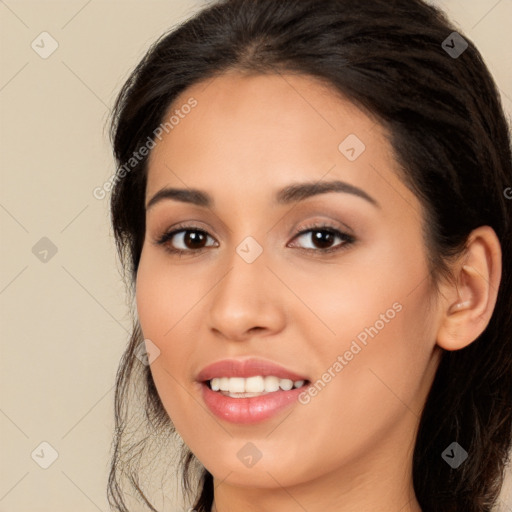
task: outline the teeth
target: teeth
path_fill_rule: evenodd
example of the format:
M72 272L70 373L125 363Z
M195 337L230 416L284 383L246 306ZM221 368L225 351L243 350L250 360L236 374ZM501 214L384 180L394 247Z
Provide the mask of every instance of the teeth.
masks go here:
M230 378L229 379L228 389L227 391L235 393L241 393L245 392L245 378L232 377Z
M219 389L223 391L228 391L229 389L229 378L220 378L222 379L218 379L219 383Z
M287 391L292 389L294 384L292 380L286 379L282 379L279 384L280 388L286 391Z
M256 376L245 379L241 378L242 384L242 390L239 392L261 392L265 391L265 382L263 377L259 376Z
M274 376L253 376L248 378L236 377L226 377L214 378L210 380L210 386L213 391L222 391L230 393L247 393L254 394L274 392L280 389L287 391L293 388L298 388L304 386L305 380L294 381L287 379L280 379Z
M279 387L280 380L279 378L272 376L267 376L266 375L264 384L265 386L265 390L269 392L273 392L278 390L280 386Z

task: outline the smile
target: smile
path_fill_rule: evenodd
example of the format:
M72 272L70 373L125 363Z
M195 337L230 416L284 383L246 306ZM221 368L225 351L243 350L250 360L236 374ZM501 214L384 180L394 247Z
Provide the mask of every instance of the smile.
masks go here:
M281 379L276 376L253 376L248 378L236 377L217 377L208 381L210 388L214 391L220 391L223 395L235 398L240 398L252 396L260 396L268 393L275 392L279 390L288 391L294 388L299 388L303 386L305 382L304 380L293 381L290 379Z
M245 424L262 422L268 419L294 404L297 400L298 396L310 382L305 376L284 367L271 361L259 359L247 359L239 360L233 359L216 362L203 369L196 378L201 385L201 396L208 409L217 417L232 423Z

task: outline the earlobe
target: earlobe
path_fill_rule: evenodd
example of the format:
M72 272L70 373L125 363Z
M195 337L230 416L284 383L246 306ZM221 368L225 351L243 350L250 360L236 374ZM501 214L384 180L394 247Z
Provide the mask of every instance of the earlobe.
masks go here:
M457 264L453 270L455 280L445 294L446 299L443 303L442 317L437 336L437 344L442 348L450 351L462 349L470 344L479 337L488 325L495 307L501 275L501 249L499 241L493 229L488 226L483 226L474 230L469 237L463 265Z

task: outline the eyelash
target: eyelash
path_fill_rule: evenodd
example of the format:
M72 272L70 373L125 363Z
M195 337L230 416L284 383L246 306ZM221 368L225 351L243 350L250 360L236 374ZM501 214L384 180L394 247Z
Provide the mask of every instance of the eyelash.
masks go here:
M344 243L328 249L312 249L298 248L303 251L324 254L332 253L344 250L349 246L355 242L355 238L348 234L337 229L330 225L321 223L306 226L294 235L293 239L310 232L319 231L323 231L342 239ZM202 253L207 248L182 250L173 248L168 244L176 234L189 231L194 232L199 232L204 234L210 236L206 231L196 226L190 225L178 225L172 230L166 232L155 240L155 244L164 246L165 250L170 253L180 257L187 253Z

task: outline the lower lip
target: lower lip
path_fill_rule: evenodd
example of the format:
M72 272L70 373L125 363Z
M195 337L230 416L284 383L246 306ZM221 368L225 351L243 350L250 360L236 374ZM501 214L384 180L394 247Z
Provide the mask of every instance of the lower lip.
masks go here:
M256 397L244 398L232 398L215 391L211 390L207 383L201 383L202 393L203 400L211 412L221 419L234 423L243 424L250 424L260 422L270 418L297 401L298 395L304 390L305 386L287 391L280 390Z

